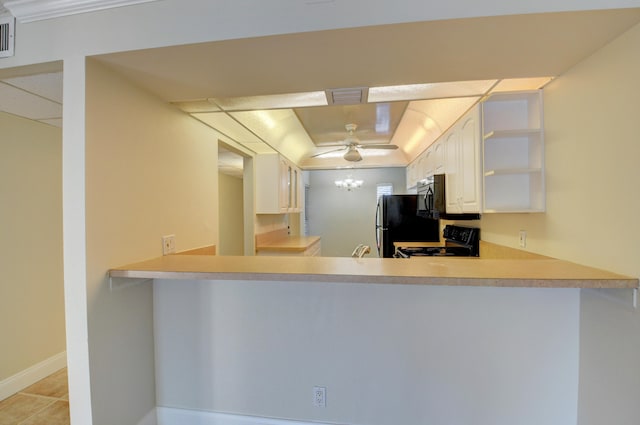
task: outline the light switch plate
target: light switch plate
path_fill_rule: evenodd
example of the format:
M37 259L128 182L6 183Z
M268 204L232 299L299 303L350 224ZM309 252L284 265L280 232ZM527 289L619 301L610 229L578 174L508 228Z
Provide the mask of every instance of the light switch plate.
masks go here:
M524 230L520 230L519 233L519 245L521 248L525 248L526 246L527 232Z

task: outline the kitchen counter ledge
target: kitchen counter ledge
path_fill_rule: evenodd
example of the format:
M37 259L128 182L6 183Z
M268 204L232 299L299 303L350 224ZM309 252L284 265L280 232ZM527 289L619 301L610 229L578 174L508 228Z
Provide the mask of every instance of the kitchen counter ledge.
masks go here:
M318 236L287 236L280 239L267 242L256 246L256 251L271 251L294 252L300 252L304 251L322 239Z
M555 259L490 259L468 258L418 258L414 259L325 257L290 257L169 255L112 269L108 272L111 278L213 280L302 281L349 283L438 285L459 286L567 288L638 288L639 279Z

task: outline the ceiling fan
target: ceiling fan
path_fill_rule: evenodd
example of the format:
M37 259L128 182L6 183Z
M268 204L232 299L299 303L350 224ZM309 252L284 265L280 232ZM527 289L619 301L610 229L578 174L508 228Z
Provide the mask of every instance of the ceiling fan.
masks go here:
M357 128L357 124L350 123L345 125L348 135L342 143L329 145L322 145L322 147L340 146L340 148L324 152L311 156L311 158L322 156L331 153L340 151L346 149L346 152L343 156L344 159L351 162L361 161L363 159L358 149L385 149L394 150L398 148L398 146L390 144L361 144L358 138L353 134Z

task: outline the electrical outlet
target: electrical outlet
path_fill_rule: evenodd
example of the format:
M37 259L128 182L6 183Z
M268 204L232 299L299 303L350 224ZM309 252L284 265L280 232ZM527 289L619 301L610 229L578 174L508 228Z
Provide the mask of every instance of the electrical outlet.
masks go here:
M162 251L163 255L166 255L175 253L175 235L167 235L162 237Z
M519 233L519 245L521 248L525 248L526 246L527 232L524 230L520 230Z
M326 407L326 387L322 387L314 386L313 389L313 403L315 407Z

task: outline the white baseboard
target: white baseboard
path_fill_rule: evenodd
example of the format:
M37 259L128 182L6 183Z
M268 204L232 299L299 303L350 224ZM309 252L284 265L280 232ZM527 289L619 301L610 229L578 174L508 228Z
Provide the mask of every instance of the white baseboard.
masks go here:
M66 367L67 364L66 351L53 356L22 371L0 382L0 400L3 400L33 384L62 368Z
M289 420L275 419L258 417L227 414L213 412L172 408L162 407L156 407L157 419L157 425L183 425L187 424L192 425L328 425L328 423L315 422L304 422ZM147 425L142 423L138 425Z
M136 425L158 425L157 414L157 410L158 409L154 408L145 415L145 417Z

